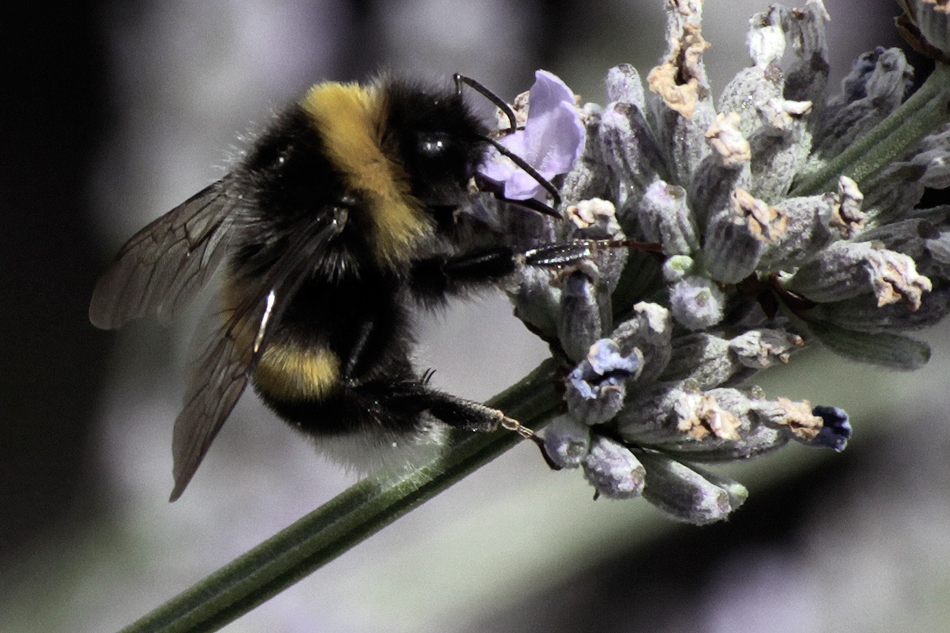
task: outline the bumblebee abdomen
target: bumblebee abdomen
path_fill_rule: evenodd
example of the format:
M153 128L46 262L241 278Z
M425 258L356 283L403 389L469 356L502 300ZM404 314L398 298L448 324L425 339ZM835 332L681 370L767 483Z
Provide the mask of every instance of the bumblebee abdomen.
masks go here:
M272 399L285 400L321 400L331 395L340 388L341 370L340 357L327 347L315 346L304 347L291 343L276 343L268 346L261 358L254 372L253 377L256 388Z
M342 277L334 283L319 271L303 282L286 304L280 320L256 366L252 377L256 390L275 411L299 426L315 427L336 422L318 414L319 407L337 398L342 391L379 380L383 376L403 376L410 368L408 357L411 346L408 311L397 298L400 281L395 276L364 274L359 276L342 272ZM241 287L239 281L232 280L232 295Z

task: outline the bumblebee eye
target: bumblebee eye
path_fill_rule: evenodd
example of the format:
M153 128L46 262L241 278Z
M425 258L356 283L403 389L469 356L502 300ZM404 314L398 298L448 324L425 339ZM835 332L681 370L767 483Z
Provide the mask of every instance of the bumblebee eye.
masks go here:
M455 145L446 133L427 133L421 134L418 143L418 150L419 154L423 159L432 160L439 160L444 159L450 155Z
M445 132L424 132L418 134L416 141L417 162L415 166L419 174L430 180L458 183L466 181L474 171L474 166L469 164L464 149L458 140Z

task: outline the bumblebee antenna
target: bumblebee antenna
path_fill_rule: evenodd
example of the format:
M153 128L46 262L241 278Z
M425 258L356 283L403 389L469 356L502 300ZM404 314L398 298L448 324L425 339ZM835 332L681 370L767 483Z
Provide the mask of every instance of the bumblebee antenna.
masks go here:
M522 158L505 147L496 140L486 136L478 136L481 140L493 146L499 153L508 158L529 175L551 195L553 203L553 208L541 203L537 205L529 204L522 205L561 220L561 215L554 209L561 204L561 197L556 187ZM461 97L463 84L467 85L486 98L501 110L509 121L510 129L503 131L505 135L517 131L517 123L515 115L512 109L507 103L478 81L456 72L453 76L456 87L456 94ZM506 198L501 198L505 201L520 204L527 201L510 200Z
M461 97L463 84L467 85L483 96L499 108L505 115L509 122L509 129L503 133L508 134L517 131L517 123L515 114L509 105L494 93L478 81L456 72L453 77L456 87L456 92L457 96Z

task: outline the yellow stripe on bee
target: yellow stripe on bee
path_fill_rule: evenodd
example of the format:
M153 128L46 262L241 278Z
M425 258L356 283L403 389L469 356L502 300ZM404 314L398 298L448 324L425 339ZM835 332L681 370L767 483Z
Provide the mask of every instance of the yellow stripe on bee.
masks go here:
M275 343L266 348L254 372L254 379L257 387L272 397L285 400L322 399L330 395L340 386L340 359L334 352L322 347L303 348L291 345L283 345Z
M411 195L408 182L402 167L387 157L381 146L386 104L379 88L329 82L313 86L299 103L313 120L315 128L323 138L328 157L344 176L347 186L365 200L369 208L369 216L374 228L373 243L379 265L393 267L412 257L415 248L432 229L419 201Z

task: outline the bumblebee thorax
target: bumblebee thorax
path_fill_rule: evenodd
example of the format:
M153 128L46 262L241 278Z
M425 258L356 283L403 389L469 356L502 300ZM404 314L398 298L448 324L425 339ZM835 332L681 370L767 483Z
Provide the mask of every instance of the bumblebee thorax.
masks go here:
M328 159L341 176L348 195L357 200L363 226L370 232L369 238L377 264L386 267L398 266L411 258L416 249L432 232L431 222L421 202L412 195L410 183L401 165L384 151L383 124L386 115L384 102L375 86L363 87L359 85L328 82L312 87L300 103L322 140Z

